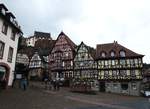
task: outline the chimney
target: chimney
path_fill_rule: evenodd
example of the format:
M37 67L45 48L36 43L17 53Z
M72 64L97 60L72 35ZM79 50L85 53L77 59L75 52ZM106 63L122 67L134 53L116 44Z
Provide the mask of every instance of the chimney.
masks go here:
M114 44L117 44L118 42L114 40Z
M114 39L114 45L116 41Z

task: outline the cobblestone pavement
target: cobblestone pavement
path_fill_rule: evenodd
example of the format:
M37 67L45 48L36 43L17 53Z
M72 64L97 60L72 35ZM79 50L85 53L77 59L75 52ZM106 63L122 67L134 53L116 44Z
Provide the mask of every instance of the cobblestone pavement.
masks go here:
M148 98L138 97L128 96L124 96L113 94L103 93L99 93L95 95L91 95L78 93L74 93L70 92L68 88L61 88L60 91L55 91L45 90L43 84L37 84L37 86L34 84L31 85L31 87L24 91L18 88L11 89L5 90L0 92L0 109L150 109L150 103L148 100Z

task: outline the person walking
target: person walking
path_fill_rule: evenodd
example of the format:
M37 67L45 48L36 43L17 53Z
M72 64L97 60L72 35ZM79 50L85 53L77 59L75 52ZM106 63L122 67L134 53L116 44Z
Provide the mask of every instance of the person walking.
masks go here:
M53 80L53 88L55 92L56 90L56 80Z
M48 76L46 76L44 77L45 89L48 89L48 83L49 79Z
M27 78L25 77L24 76L21 80L21 88L25 91L27 88Z
M60 85L59 80L56 80L56 90L59 91Z

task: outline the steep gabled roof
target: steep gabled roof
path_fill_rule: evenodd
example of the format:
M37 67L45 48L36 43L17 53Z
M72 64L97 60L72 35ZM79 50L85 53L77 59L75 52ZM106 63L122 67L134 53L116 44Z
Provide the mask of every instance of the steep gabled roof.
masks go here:
M7 7L3 4L0 4L0 9L4 8L7 12L8 11Z
M76 46L76 44L63 32L62 31L59 35L59 36L64 35L66 40L67 40L68 44L70 44L71 48L74 50Z
M78 51L82 44L83 45L87 48L88 51L91 55L94 60L95 58L96 50L95 49L91 47L86 45L87 44L84 44L83 40L77 48L77 51L76 51L78 54Z
M61 32L58 36L56 41L55 44L61 35L62 37L62 35L66 37L65 38L68 43L73 51L75 50L76 44L63 32Z
M96 50L96 58L98 59L103 58L101 55L102 52L105 52L106 53L106 57L104 58L111 58L110 52L113 51L115 52L115 56L113 57L120 57L120 51L123 51L121 50L125 51L126 56L124 57L141 57L145 56L137 53L136 53L129 49L117 43L117 41L114 41L114 43L99 44L97 45Z

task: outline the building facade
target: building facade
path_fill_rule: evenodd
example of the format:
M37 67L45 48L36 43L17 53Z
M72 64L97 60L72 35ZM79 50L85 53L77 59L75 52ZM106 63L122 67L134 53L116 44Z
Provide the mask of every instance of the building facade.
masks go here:
M140 95L141 82L142 78L142 70L143 64L142 59L143 55L138 54L128 49L114 41L114 43L105 44L101 44L97 45L96 52L96 56L98 67L98 76L100 87L100 91L114 93L118 93L122 94L133 95L137 96Z
M86 45L82 42L80 42L82 43L78 46L74 60L74 74L71 86L73 92L74 91L86 92L91 91L98 90L98 81L97 76L98 78L97 71L97 64L95 60L94 61L95 57L94 58L95 54L95 49L90 47Z
M41 55L37 52L35 52L35 53L32 57L29 64L29 79L33 80L31 79L36 80L42 80L44 76L44 73L46 73L48 69L48 56L43 56Z
M17 53L16 62L18 64L22 64L26 66L30 65L29 64L29 59L28 55L24 53L18 53L20 52Z
M68 80L73 77L73 61L75 49L76 45L69 39L69 37L62 32L61 32L58 37L49 56L49 64L50 62L49 66L51 71L51 77L54 79L64 79Z
M27 78L28 74L29 60L29 59L28 55L22 52L18 51L16 59L15 72L15 80L20 79L21 79L26 76Z
M14 15L6 8L4 4L0 4L0 80L4 87L9 86L11 86L14 78L14 74L15 66L16 56L18 44L18 40L19 38L22 34L20 27L17 22Z
M143 67L143 76L142 87L143 85L142 89L145 91L150 91L150 64L144 64Z
M48 40L52 40L51 35L50 33L41 32L37 31L35 31L33 36L31 36L27 38L26 37L26 42L27 46L31 46L34 47L36 42L37 41L41 39L41 40L45 40L43 39Z

